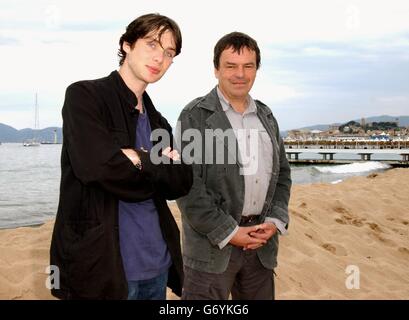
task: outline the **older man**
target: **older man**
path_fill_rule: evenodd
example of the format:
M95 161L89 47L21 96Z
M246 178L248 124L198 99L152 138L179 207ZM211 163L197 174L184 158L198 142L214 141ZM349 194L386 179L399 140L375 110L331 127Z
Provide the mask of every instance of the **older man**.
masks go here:
M274 299L274 268L277 264L278 234L286 234L289 220L288 209L291 183L290 170L277 122L269 108L261 102L252 98L249 94L255 80L260 63L260 50L255 40L243 33L233 32L222 37L217 43L214 50L214 68L218 84L209 94L194 100L185 107L180 116L181 142L182 149L195 149L196 155L192 157L194 177L193 185L188 195L177 200L182 213L183 233L183 252L185 276L182 299L227 299L231 292L233 299ZM194 136L193 131L200 132L201 140Z

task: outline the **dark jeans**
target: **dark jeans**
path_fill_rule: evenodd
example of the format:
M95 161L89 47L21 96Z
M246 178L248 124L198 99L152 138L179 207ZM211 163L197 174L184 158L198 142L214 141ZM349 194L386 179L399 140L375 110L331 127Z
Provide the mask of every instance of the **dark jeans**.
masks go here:
M166 291L168 276L168 270L166 272L154 278L145 280L132 281L128 281L128 300L166 300Z
M273 271L263 267L257 255L256 250L247 250L245 251L241 248L233 247L231 257L226 271L220 274L198 271L185 266L184 271L185 275L182 296L182 300L197 300L201 299L210 300L228 300L230 292L233 300L274 300L274 275Z

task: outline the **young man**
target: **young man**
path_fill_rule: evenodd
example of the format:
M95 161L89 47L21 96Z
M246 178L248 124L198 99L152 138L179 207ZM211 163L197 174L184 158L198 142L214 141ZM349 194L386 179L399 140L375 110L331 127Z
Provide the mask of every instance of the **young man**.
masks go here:
M165 200L175 199L186 194L192 185L192 168L180 161L178 152L169 145L159 156L169 159L158 164L149 152L153 146L150 136L155 129L166 129L172 142L171 127L156 109L145 90L148 84L156 82L166 73L174 58L180 53L182 41L179 28L173 20L158 14L146 14L131 22L119 42L120 69L102 79L76 82L68 87L62 112L64 137L61 162L62 170L59 205L50 249L51 263L59 269L59 286L52 288L52 295L62 299L165 299L167 285L180 296L183 273L178 228Z
M179 118L182 138L181 147L191 150L193 146L202 152L200 157L195 156L193 160L194 183L188 195L177 200L182 213L183 237L183 252L185 277L182 299L228 299L231 292L233 299L274 299L274 285L273 270L277 263L278 233L285 234L289 222L288 207L291 183L289 166L277 122L269 108L259 100L253 100L249 93L255 80L260 63L260 51L255 40L242 33L233 32L220 39L214 48L214 67L218 85L208 94L189 103L182 112ZM202 136L198 143L194 141L196 136ZM201 135L190 134L197 130ZM209 131L214 133L209 140ZM233 154L234 161L229 160Z

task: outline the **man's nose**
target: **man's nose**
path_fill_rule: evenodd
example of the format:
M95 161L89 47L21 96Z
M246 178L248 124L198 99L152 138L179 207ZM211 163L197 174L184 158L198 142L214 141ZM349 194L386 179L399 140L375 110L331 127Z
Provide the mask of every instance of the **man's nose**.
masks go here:
M236 69L236 74L235 72L236 77L241 78L243 78L245 73L244 72L244 67L240 66L237 68Z
M154 61L160 63L162 63L164 59L165 51L163 49L159 48L155 53L154 57Z

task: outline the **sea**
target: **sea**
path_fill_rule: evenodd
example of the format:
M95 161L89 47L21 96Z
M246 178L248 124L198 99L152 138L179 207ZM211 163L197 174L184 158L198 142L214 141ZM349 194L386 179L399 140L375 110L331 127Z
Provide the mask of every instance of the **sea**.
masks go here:
M35 147L26 147L18 143L2 143L0 147L0 229L14 228L24 226L37 226L42 224L46 221L54 218L58 207L59 188L61 172L60 167L61 145L46 144ZM292 179L294 184L329 183L335 184L353 176L360 176L388 170L389 166L379 161L372 161L366 162L358 161L360 157L353 155L344 155L343 158L357 161L350 164L340 165L302 165L292 166ZM300 155L300 159L320 159L320 155L304 153ZM389 160L400 160L399 155L395 159L389 155ZM379 156L373 160L386 160Z

